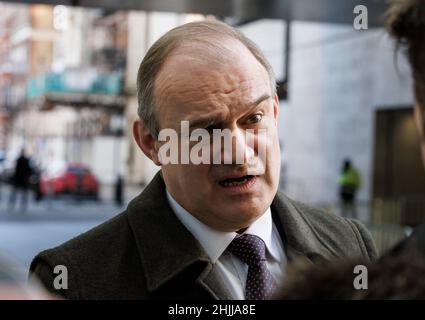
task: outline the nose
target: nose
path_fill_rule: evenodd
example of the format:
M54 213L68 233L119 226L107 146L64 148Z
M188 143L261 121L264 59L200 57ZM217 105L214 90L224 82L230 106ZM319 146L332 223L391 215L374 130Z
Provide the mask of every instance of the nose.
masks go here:
M237 127L230 129L228 128L223 130L220 137L215 136L214 139L214 163L241 165L249 164L255 158L256 150L256 142L255 133ZM220 141L223 142L219 145L216 143Z
M255 149L255 133L245 130L238 129L233 131L232 140L232 164L237 164L239 165L244 164L248 164L252 161L256 154Z

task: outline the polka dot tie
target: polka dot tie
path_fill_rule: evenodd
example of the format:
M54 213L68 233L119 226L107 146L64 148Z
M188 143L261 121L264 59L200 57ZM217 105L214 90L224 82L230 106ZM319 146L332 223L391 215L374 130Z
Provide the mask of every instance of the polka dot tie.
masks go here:
M255 235L245 234L234 239L228 247L227 250L243 261L248 265L248 272L245 291L245 298L248 300L263 300L269 298L274 292L277 286L275 280L267 267L265 254L266 250L264 241Z

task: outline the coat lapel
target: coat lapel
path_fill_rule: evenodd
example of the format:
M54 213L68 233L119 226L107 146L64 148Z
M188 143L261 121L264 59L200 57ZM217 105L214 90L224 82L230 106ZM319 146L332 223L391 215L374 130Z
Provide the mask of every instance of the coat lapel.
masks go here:
M291 200L281 193L277 193L271 205L274 222L279 232L285 248L286 254L289 260L293 260L300 256L306 257L312 261L325 258L335 255L326 248L322 246L314 231L300 212Z
M214 265L210 264L199 277L197 281L198 281L201 286L208 292L209 292L212 297L218 300L232 300L237 298L233 296L232 297L231 293L227 289L227 285L224 279L221 278Z
M154 292L169 281L183 273L189 267L202 261L205 266L197 275L193 275L196 282L208 292L215 299L232 299L224 284L200 244L178 219L169 205L165 192L165 186L160 171L141 194L131 201L127 209L129 224L134 236L146 277L148 290Z

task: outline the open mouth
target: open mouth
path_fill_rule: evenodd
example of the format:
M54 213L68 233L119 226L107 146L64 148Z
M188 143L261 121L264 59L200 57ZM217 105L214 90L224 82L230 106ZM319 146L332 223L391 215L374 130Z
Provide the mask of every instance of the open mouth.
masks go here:
M247 175L237 178L231 178L225 179L219 182L220 185L224 187L231 187L240 186L246 184L252 180L255 176L251 175Z

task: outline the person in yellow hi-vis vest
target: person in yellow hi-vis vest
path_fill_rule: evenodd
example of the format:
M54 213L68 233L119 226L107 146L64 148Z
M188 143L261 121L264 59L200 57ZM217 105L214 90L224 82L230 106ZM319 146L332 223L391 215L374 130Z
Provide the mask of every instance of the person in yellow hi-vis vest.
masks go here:
M356 203L355 203L357 191L361 188L361 179L360 175L349 159L345 159L344 162L341 174L339 178L339 185L342 214L345 217L349 217L350 212L353 219L357 217Z

